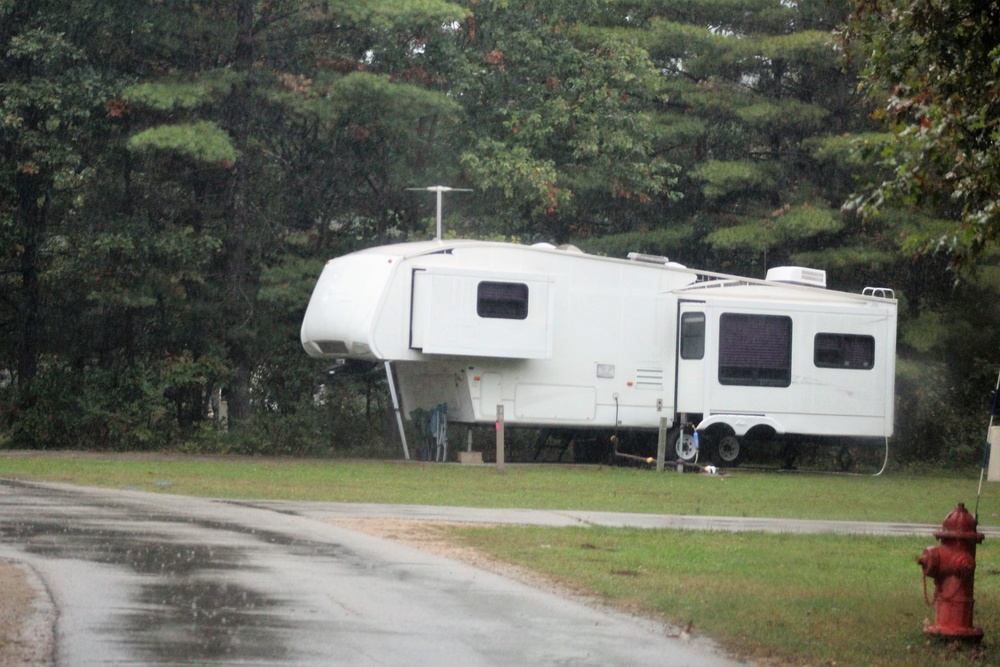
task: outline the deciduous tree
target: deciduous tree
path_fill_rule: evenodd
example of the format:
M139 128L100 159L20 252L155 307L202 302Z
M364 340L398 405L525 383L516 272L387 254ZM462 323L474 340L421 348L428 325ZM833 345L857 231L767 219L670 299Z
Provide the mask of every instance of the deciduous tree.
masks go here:
M957 263L965 263L995 244L1000 234L1000 91L1000 3L965 0L863 0L857 3L844 37L861 71L861 88L876 109L876 117L887 122L895 141L885 143L877 155L883 169L878 179L854 203L869 215L891 205L928 208L951 222L947 229L927 230L916 239L928 250L943 249L953 253Z

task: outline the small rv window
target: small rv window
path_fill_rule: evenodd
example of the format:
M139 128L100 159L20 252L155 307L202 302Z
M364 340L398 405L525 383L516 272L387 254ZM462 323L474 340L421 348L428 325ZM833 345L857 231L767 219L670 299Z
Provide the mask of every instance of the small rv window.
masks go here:
M875 340L872 336L824 333L820 333L815 336L814 343L814 362L817 367L869 370L874 367Z
M521 283L493 282L485 282L478 283L477 294L477 314L481 317L486 318L523 320L527 318L528 312L528 285Z
M719 383L726 385L737 385L771 387L788 387L791 383L791 360L792 322L789 317L783 316L724 313L720 317L719 344Z
M705 346L705 314L691 312L682 314L681 321L680 355L682 359L689 359L694 360L703 359Z

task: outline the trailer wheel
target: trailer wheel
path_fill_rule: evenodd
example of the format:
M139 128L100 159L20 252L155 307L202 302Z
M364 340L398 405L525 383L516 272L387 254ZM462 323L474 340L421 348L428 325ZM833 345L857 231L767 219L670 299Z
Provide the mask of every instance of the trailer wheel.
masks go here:
M741 451L741 444L739 438L735 435L730 434L722 437L719 441L717 447L717 453L719 461L723 464L735 467L738 463Z
M680 428L673 438L674 446L674 450L678 460L685 462L692 462L697 458L698 452L694 446L694 438L693 434L687 432Z

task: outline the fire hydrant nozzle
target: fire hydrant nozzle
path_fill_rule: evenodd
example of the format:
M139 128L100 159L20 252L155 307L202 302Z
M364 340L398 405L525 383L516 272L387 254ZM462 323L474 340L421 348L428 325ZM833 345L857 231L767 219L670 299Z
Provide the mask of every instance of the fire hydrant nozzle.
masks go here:
M981 543L985 537L983 533L977 531L977 521L960 502L943 522L942 529L933 533L941 545L926 548L916 562L921 565L924 577L931 577L934 581L935 622L923 629L926 634L978 641L983 637L983 630L973 626L975 556L977 544Z

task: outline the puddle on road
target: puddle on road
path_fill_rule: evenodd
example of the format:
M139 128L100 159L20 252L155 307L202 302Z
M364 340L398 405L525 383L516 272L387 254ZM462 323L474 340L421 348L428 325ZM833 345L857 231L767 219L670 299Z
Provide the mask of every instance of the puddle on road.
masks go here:
M22 543L29 553L59 559L71 558L126 567L138 574L150 575L185 576L199 571L236 569L239 565L237 551L230 547L206 544L185 544L166 541L165 537L151 532L129 532L80 523L71 526L61 522L30 522L0 521L0 534Z
M126 615L124 635L128 644L141 654L184 664L196 664L200 662L260 660L279 662L292 658L280 635L291 627L276 613L281 603L242 587L216 581L187 581L144 586L139 596L139 610Z
M150 523L163 522L237 534L265 544L281 545L286 553L313 558L337 558L344 555L341 546L297 540L277 532L262 531L236 524L198 521L185 516L145 512L125 506L103 506L111 514L84 521L78 517L55 520L0 520L0 534L5 541L17 543L27 552L55 559L72 559L117 566L141 575L137 589L131 596L129 609L119 612L108 632L129 647L139 661L166 664L208 664L222 662L294 662L293 629L282 614L286 602L235 583L236 576L227 577L227 572L248 572L252 568L239 545L192 542L188 535L181 538L150 528ZM72 503L86 503L86 497L72 496ZM144 524L133 531L124 528L131 523Z

